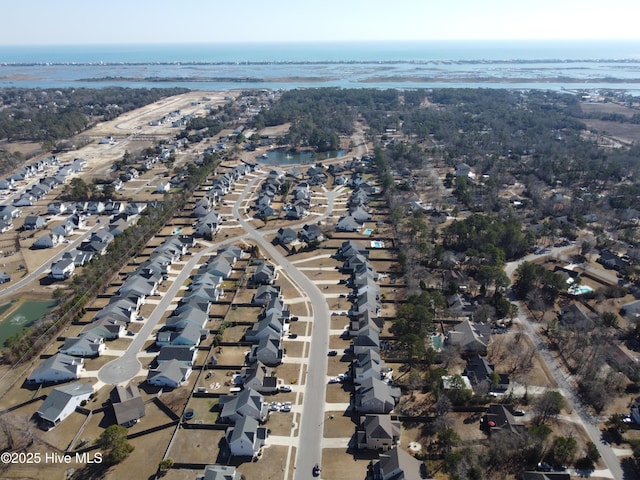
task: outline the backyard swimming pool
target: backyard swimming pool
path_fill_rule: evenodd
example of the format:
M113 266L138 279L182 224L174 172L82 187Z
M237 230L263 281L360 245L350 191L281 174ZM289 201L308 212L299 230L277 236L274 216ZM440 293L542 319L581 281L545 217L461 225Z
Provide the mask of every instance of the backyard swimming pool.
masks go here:
M573 295L582 295L587 294L593 292L593 288L590 287L586 285L575 285L568 288L568 292Z
M363 234L369 236L367 235L371 235L373 231L373 229L368 228L363 231Z

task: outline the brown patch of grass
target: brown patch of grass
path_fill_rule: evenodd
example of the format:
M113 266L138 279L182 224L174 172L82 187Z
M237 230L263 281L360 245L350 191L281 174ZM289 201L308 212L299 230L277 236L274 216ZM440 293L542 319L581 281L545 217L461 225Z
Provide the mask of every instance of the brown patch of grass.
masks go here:
M357 459L345 453L343 449L328 449L323 449L322 456L322 466L321 478L328 478L361 479L366 478L367 470L369 463L369 459Z

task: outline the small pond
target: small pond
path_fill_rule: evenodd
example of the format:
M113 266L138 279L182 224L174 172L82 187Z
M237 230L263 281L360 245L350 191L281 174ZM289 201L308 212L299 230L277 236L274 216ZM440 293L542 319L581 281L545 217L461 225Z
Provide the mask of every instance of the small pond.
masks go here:
M294 151L283 149L274 149L257 158L258 162L267 165L278 166L285 165L306 164L310 164L327 159L342 157L347 154L347 150L339 150L315 153L311 151Z
M4 342L13 335L21 331L50 312L57 304L57 300L34 300L22 301L18 300L18 307L14 309L16 303L15 301L0 305L0 346L4 346Z

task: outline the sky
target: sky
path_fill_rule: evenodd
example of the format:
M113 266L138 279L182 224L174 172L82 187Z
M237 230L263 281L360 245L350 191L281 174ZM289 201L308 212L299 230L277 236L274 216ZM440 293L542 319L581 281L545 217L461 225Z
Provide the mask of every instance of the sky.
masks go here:
M150 44L173 43L355 41L459 40L534 39L640 39L640 28L636 27L640 6L638 0L422 0L248 0L222 2L217 0L22 0L3 2L1 13L4 20L0 29L0 45L79 44Z

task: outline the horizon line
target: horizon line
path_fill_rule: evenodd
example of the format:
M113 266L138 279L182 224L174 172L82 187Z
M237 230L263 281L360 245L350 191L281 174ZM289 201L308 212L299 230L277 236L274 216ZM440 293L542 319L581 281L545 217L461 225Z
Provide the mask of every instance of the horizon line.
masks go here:
M155 46L178 45L287 45L350 44L380 43L397 44L408 44L480 42L490 43L513 42L531 43L588 42L621 42L640 43L640 38L609 38L575 37L573 38L444 38L422 39L353 39L331 40L270 40L266 41L254 40L230 40L182 41L146 42L142 41L122 42L68 43L0 43L0 48L7 47L75 47L126 46Z

